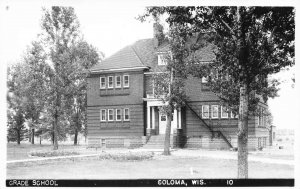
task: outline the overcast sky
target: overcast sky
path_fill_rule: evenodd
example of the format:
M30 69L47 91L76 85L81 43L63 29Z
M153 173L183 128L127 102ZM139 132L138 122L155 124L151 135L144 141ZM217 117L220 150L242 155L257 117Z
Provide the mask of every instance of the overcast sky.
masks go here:
M147 38L151 38L153 35L152 23L141 23L134 18L143 13L144 7L134 1L128 4L128 1L118 1L118 4L114 1L105 1L89 3L84 3L84 1L76 1L72 4L78 17L84 37L88 42L96 47L106 55L106 57L111 55L119 49L140 39ZM40 25L40 21L42 13L42 5L36 1L30 1L31 3L20 1L2 1L1 12L1 19L2 53L1 62L8 64L18 61L32 40L36 39L37 34L41 32ZM298 113L295 108L295 103L296 95L295 90L291 86L291 74L294 73L290 71L279 74L278 78L285 82L280 86L283 89L279 92L280 96L275 99L269 100L270 109L274 117L274 125L280 128L293 128L297 127ZM43 3L43 6L49 7L51 5Z

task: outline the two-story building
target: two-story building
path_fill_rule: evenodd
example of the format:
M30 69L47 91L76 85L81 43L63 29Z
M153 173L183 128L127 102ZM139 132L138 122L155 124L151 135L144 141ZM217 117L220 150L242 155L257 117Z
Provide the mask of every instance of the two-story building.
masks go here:
M125 47L95 66L90 69L90 74L88 78L87 107L87 115L88 141L89 145L98 145L109 148L117 147L134 148L144 146L149 148L162 147L163 143L163 138L166 128L166 116L158 110L164 103L159 99L154 98L153 83L152 74L165 71L166 61L161 57L169 51L168 44L155 38L140 40L131 45ZM213 148L222 149L237 147L237 117L220 105L220 101L216 95L210 91L205 84L205 80L201 80L191 76L186 81L186 93L189 98L187 105L174 111L171 129L172 139L171 147L204 148ZM263 116L250 116L248 124L249 124L249 149L255 149L266 146L268 141L269 133ZM209 46L199 50L203 61L210 62L215 58ZM268 106L264 103L260 103L261 112Z

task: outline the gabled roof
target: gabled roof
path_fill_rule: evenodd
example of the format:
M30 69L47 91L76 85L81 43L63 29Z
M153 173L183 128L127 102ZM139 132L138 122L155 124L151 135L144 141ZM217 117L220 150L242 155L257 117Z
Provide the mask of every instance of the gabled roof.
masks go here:
M152 37L152 39L144 39L136 41L134 44L125 47L106 59L94 66L89 70L92 72L100 72L112 70L129 69L137 68L144 69L148 68L152 71L164 71L166 66L160 66L156 63L158 62L157 54L161 52L167 52L170 46L167 42L163 42L159 47L155 47L155 41ZM196 56L199 56L199 60L204 61L210 61L216 58L212 51L213 47L209 45L203 48L198 51Z

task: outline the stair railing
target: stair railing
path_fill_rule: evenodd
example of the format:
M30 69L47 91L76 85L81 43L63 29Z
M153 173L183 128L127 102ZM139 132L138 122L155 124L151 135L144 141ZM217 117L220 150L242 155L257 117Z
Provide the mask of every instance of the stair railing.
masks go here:
M233 147L229 140L228 139L223 133L222 131L219 131L223 128L219 127L220 130L214 131L212 127L211 129L211 126L209 126L195 110L186 102L185 104L198 118L209 130L212 134L213 138L214 137L214 133L218 133L223 139L230 147L231 148Z

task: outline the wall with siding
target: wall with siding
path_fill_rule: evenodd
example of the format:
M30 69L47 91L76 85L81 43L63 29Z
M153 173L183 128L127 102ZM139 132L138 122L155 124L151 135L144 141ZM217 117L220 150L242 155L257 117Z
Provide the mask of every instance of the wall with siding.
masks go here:
M143 118L144 112L143 105L129 105L124 104L124 105L114 106L110 106L88 107L87 110L87 114L88 134L89 139L90 137L94 137L109 136L143 136L144 134L144 122ZM100 109L122 109L124 108L129 108L130 112L130 121L123 121L123 115L122 116L122 121L111 121L100 122ZM123 114L123 110L122 113Z
M94 106L99 106L125 104L139 104L143 103L144 89L144 75L142 71L138 72L132 72L116 73L98 74L92 75L88 78L87 101L87 107ZM114 88L112 89L100 89L100 77L116 76L121 74L121 82L123 86L123 75L129 75L129 88L127 89L122 87L121 89ZM106 81L107 83L107 78Z

